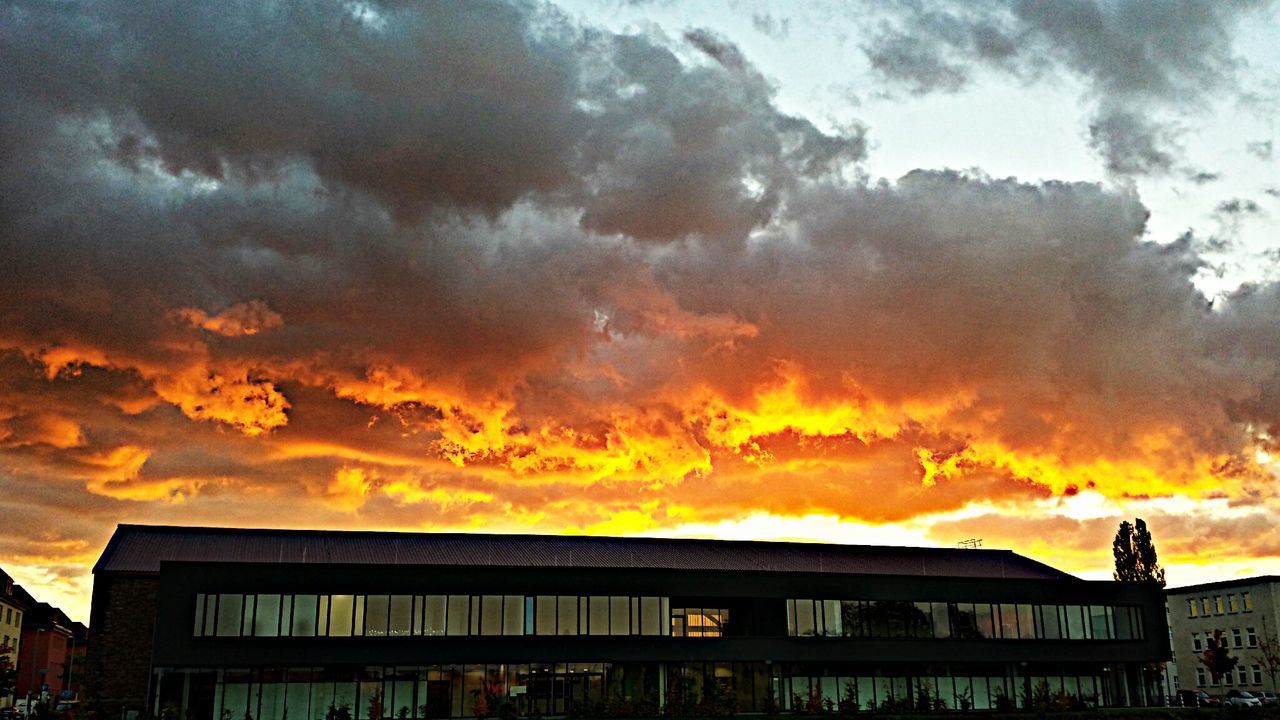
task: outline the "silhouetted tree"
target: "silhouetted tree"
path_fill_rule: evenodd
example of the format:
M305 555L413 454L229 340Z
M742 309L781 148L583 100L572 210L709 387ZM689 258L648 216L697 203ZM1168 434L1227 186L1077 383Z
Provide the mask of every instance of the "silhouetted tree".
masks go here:
M1115 562L1114 580L1124 582L1157 582L1162 588L1165 584L1165 570L1159 565L1157 553L1152 537L1143 519L1139 518L1132 524L1126 520L1121 522L1113 542L1113 551Z
M16 667L12 657L14 650L6 643L0 645L0 698L7 697L13 693L16 687L17 673Z
M1234 670L1240 660L1231 656L1225 639L1221 630L1215 630L1213 636L1208 639L1206 648L1199 660L1209 671L1215 684L1219 683L1222 677Z

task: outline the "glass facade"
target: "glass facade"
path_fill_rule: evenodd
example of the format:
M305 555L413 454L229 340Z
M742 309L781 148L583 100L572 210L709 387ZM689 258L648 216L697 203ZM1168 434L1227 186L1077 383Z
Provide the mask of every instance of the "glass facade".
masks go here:
M197 637L347 637L582 635L671 635L675 616L668 598L647 596L400 595L301 595L220 593L195 596L193 634ZM686 635L697 637L719 636L729 611L694 609L688 621L697 627Z
M787 599L788 636L806 637L943 638L973 639L980 638L1036 640L1141 640L1145 638L1140 610L1138 606L1063 605L916 602L875 600Z
M875 669L854 664L832 666L789 663L729 662L635 663L574 662L457 664L331 669L321 668L157 669L154 680L153 717L193 720L369 720L419 720L479 716L478 702L489 716L517 716L681 716L731 712L768 712L772 704L781 710L806 714L817 712L1026 709L1053 703L1065 709L1110 706L1119 701L1115 678L1107 668L1037 664L1016 670L998 665L938 665Z

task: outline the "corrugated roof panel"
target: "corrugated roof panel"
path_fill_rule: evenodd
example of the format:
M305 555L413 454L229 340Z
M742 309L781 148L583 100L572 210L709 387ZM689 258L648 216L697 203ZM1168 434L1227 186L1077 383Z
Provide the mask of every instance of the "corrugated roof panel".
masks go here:
M1008 551L680 539L435 533L402 533L173 527L120 524L93 571L157 573L162 561L281 563L394 564L457 566L640 568L706 570L750 570L784 572L1060 579L1072 577L1041 563Z

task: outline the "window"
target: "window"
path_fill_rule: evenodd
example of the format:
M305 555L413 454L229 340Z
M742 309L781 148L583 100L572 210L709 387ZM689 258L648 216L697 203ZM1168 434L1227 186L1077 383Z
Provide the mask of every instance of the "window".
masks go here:
M1017 606L1019 630L1019 639L1036 639L1036 631L1033 613L1034 606L1021 604Z
M298 637L308 637L316 635L317 595L298 595L294 597L291 627L291 635Z
M1258 646L1258 637L1255 628L1251 627L1246 628L1247 640L1247 647L1254 648Z
M525 635L525 607L524 596L507 595L503 597L503 610L502 635Z
M481 616L480 635L502 635L502 627L503 597L495 595L481 596Z
M999 606L1000 618L999 624L1000 630L999 637L1010 639L1015 639L1019 636L1016 606L1012 604L1003 604Z
M977 630L980 637L992 638L997 637L995 622L991 605L983 603L981 604L975 604L975 611Z
M422 628L422 634L428 636L442 636L447 634L448 628L446 616L447 597L440 595L428 595L423 597Z
M724 637L724 628L729 618L729 610L720 608L673 608L671 612L672 616L672 635L677 636L681 635L689 637Z
M605 596L594 596L589 598L589 634L594 635L609 635L609 598Z
M465 595L448 595L446 601L447 605L446 622L446 636L460 636L468 634L469 624L469 597Z
M1248 674L1246 666L1240 665L1237 669L1238 684L1243 685L1248 685Z
M558 618L557 635L578 635L580 622L579 615L579 602L577 596L558 596Z
M355 608L355 595L332 595L330 599L329 636L343 637L352 635L353 619Z
M1244 592L1241 594L1242 600L1243 612L1251 612L1253 608L1251 597L1251 594L1248 592Z
M1196 668L1197 685L1201 686L1205 686L1207 684L1206 679L1206 672L1205 668Z
M933 603L931 608L932 616L932 624L935 638L947 638L951 637L951 632L949 620L948 605L945 603Z
M1197 652L1201 652L1203 649L1201 633L1192 633L1192 645L1193 651Z
M240 635L243 596L236 594L220 594L218 599L216 636L233 637Z
M1233 614L1237 613L1239 609L1238 595L1234 594L1229 594L1227 597L1228 613Z
M1094 639L1112 639L1111 624L1109 621L1110 613L1110 607L1106 606L1088 606L1088 610L1090 615L1090 623L1091 637Z
M1232 638L1232 646L1235 648L1243 648L1243 635L1240 628L1231 628Z
M658 597L641 597L640 602L640 635L659 635L662 627L661 604Z
M13 607L6 607L5 621L8 625L13 623Z
M390 599L389 622L387 634L391 636L407 636L411 634L412 630L413 607L414 597L410 595L391 595Z
M803 599L791 601L794 608L794 614L795 636L813 636L816 632L814 605L813 600Z
M1067 638L1073 640L1087 639L1085 619L1083 615L1084 607L1072 605L1062 606L1066 616Z
M1061 631L1058 605L1048 605L1046 606L1038 606L1039 616L1039 636L1048 639L1058 639L1062 638Z
M613 596L609 598L610 610L609 633L613 635L630 635L630 598L625 596Z
M1215 612L1217 615L1221 615L1225 613L1225 608L1223 596L1214 596L1214 600Z
M1212 614L1212 609L1209 597L1201 597L1200 599L1202 614L1203 615L1207 616Z
M389 620L389 595L368 595L366 601L365 634L369 636L379 637L386 636Z
M1252 684L1257 685L1262 685L1262 671L1260 665L1252 665L1251 668L1252 680Z
M274 637L279 635L280 625L280 614L281 596L277 594L266 594L257 596L256 609L252 634L259 637Z
M1186 600L1187 606L1187 617L1192 618L1197 617L1198 613L1198 606L1196 600L1194 598Z

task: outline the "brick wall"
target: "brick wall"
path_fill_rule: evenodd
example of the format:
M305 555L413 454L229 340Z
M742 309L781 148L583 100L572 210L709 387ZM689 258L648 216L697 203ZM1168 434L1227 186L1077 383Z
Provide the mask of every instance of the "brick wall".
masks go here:
M123 710L137 710L141 716L145 716L159 586L159 578L154 576L119 576L105 574L95 576L93 591L91 618L92 641L89 646L86 688L90 702L99 703L106 718L120 718Z

